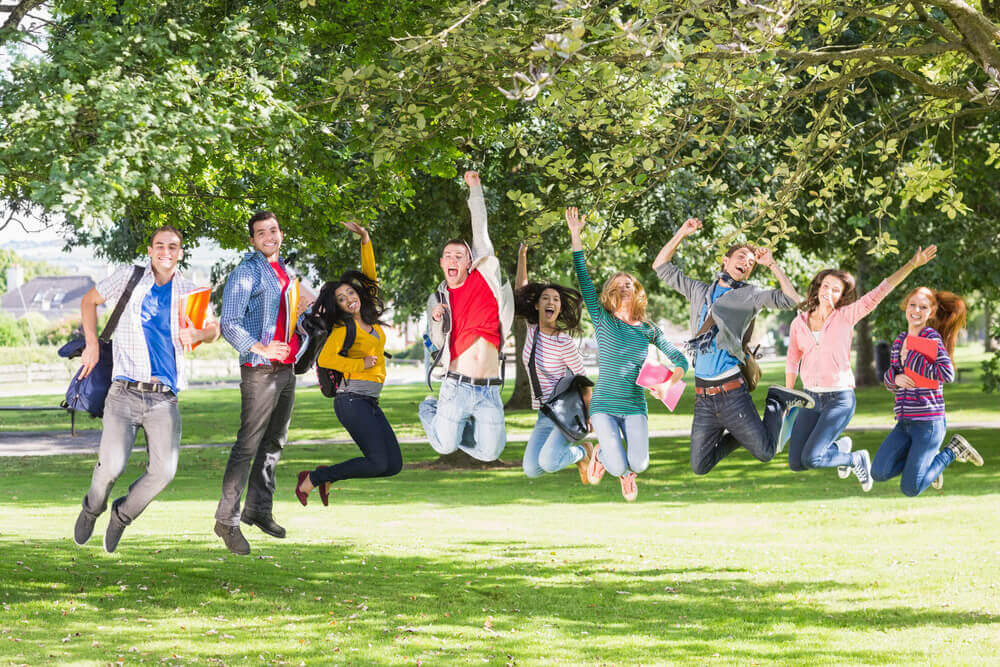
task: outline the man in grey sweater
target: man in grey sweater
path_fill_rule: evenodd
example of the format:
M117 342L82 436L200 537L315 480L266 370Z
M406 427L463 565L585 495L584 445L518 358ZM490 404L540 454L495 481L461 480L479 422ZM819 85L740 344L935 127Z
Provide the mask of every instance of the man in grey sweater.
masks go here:
M813 401L808 394L776 385L769 387L763 420L758 414L740 367L748 361L744 341L751 329L756 315L762 308L793 309L802 298L774 260L770 250L756 249L747 244L734 245L727 252L720 272L710 284L687 277L671 261L681 241L701 228L701 221L690 217L659 253L652 264L657 275L669 286L685 296L690 302L690 326L692 338L687 347L694 355L695 391L696 395L691 435L691 466L695 474L705 474L738 447L743 446L762 462L770 461L780 448L779 437L785 412L792 407L812 407ZM770 269L781 289L764 289L745 282L758 262Z

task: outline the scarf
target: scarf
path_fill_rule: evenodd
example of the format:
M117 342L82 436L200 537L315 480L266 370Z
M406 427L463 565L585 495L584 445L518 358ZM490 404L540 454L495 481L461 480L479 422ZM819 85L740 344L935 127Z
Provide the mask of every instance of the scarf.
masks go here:
M710 311L708 311L701 327L694 337L684 343L684 350L690 356L695 357L700 353L707 353L711 351L711 347L718 332L718 328ZM730 289L737 289L746 285L747 283L733 279L727 272L723 271L716 275L716 283L723 281L728 282ZM711 305L715 286L713 285L707 294L706 309Z

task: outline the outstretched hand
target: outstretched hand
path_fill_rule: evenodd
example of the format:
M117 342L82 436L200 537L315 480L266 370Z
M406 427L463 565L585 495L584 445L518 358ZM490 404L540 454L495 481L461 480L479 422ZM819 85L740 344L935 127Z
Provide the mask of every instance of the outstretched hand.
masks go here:
M565 213L567 224L571 234L574 235L579 236L584 228L586 220L586 216L580 216L577 207L568 207Z
M702 222L697 218L692 217L687 219L680 228L679 231L684 237L694 234L702 228Z
M930 261L936 256L937 249L936 245L931 245L924 248L918 247L911 261L916 268L928 263Z
M481 187L481 182L480 177L478 172L473 170L469 170L464 173L464 180L468 187L472 188L475 187Z
M357 223L352 221L346 221L342 220L341 224L347 229L360 237L363 243L367 243L369 240L369 234L366 228L363 227Z

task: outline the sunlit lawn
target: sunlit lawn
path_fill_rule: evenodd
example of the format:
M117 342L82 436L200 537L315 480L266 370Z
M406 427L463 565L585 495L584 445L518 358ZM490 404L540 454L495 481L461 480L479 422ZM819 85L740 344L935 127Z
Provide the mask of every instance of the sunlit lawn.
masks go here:
M740 451L704 478L689 473L685 438L654 440L652 466L639 480L639 502L626 505L613 478L596 488L580 486L575 469L529 481L517 470L444 472L408 469L392 480L354 480L335 487L330 507L298 505L292 493L296 471L355 453L349 445L289 447L280 465L276 516L289 530L285 541L247 529L254 550L250 557L231 556L211 531L227 449L183 450L178 478L126 532L116 555L106 555L99 544L107 515L87 547L73 545L71 530L95 460L93 456L0 459L0 663L333 664L550 664L780 663L791 664L994 664L1000 648L999 430L966 432L988 459L986 468L955 464L946 472L944 489L909 500L890 482L864 495L854 480L840 481L832 470L792 475L780 460L761 465ZM114 491L119 495L139 473L145 457L139 452ZM427 445L405 445L406 460L430 459ZM882 435L863 432L857 444L874 449ZM511 444L504 458L517 459L522 447Z

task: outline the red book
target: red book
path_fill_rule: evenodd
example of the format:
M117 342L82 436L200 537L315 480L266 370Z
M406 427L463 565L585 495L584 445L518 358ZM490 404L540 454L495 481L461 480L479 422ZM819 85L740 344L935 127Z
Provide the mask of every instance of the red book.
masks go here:
M905 342L907 349L920 353L932 362L936 361L938 354L938 348L937 343L934 339L921 337L912 335L907 335Z
M904 374L912 380L913 380L917 388L934 389L938 389L940 386L940 382L936 380L924 377L908 367L904 369Z

